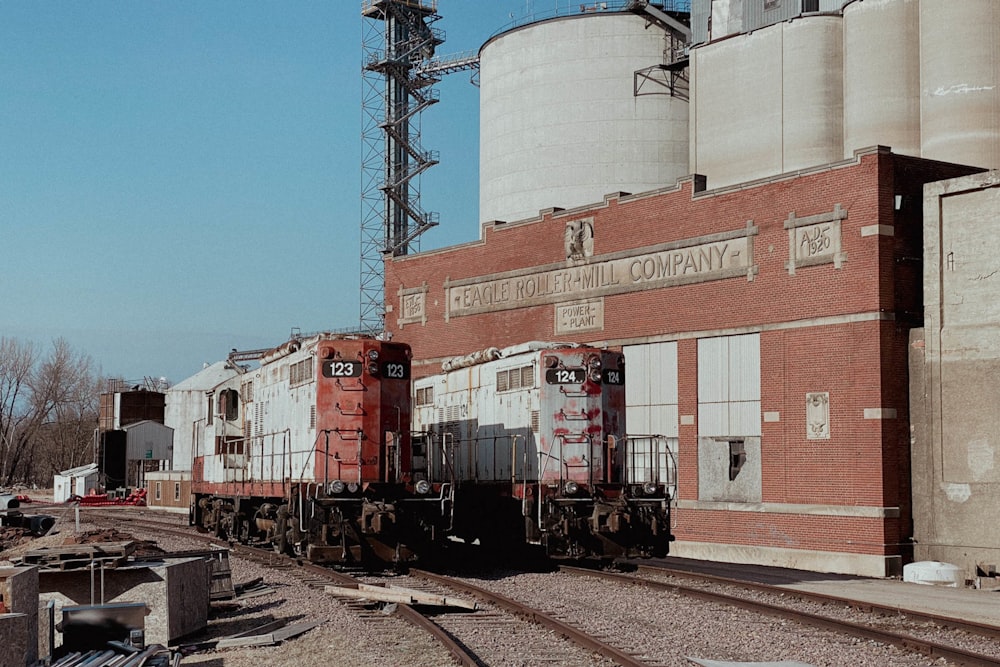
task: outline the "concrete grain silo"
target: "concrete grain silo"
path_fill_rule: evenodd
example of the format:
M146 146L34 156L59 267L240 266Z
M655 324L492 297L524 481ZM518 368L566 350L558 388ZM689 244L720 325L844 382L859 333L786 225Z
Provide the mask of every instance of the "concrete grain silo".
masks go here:
M599 11L536 22L503 33L489 40L480 51L480 179L480 219L512 221L532 217L548 207L569 208L601 201L605 194L616 191L643 192L668 185L688 174L688 103L661 87L652 94L636 94L634 72L665 63L666 30L630 12Z
M1000 167L1000 3L995 0L920 0L921 128L921 157L995 169Z
M850 158L856 150L875 145L890 146L896 153L913 156L921 155L920 126L920 3L916 0L857 0L844 7L844 158Z
M843 39L841 18L833 15L817 15L765 26L751 33L701 45L691 51L693 91L691 133L691 171L705 175L710 189L841 159L843 143Z

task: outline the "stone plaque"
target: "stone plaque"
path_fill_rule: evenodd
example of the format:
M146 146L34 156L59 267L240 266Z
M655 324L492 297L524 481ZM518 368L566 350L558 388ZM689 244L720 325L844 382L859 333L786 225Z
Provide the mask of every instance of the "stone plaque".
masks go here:
M445 283L446 303L446 319L489 312L547 304L558 304L593 299L610 295L739 277L752 280L757 270L753 262L753 239L758 230L751 222L745 229L602 256L584 257L582 263L550 265L505 273L482 276ZM586 241L582 241L583 253L587 251Z
M841 251L841 221L847 218L847 213L838 203L831 212L798 218L794 212L790 214L784 225L789 235L789 259L786 265L790 275L794 275L797 267L831 263L839 270L847 255Z
M604 326L604 306L603 299L591 301L583 301L564 304L556 304L555 309L555 335L571 334L576 332L602 330Z
M807 439L830 439L829 406L829 392L824 392L806 393L806 405Z
M397 321L400 326L413 323L425 323L427 318L426 303L427 288L426 285L418 288L410 289L401 289L399 294L400 300L400 314Z

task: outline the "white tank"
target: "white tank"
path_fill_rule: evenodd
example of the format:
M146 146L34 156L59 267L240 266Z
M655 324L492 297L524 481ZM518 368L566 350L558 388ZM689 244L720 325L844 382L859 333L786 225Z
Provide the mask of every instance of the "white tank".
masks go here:
M1000 168L1000 2L992 0L920 0L920 45L922 133L921 137L922 157L989 168Z
M849 158L859 149L876 145L890 146L895 153L920 157L920 20L918 0L856 0L844 8L844 158Z
M780 24L783 29L783 53L784 75L782 85L783 109L783 158L782 171L786 172L839 160L842 154L843 138L843 25L840 16L815 16Z
M667 89L647 80L641 91L655 94L634 95L633 72L664 63L665 32L633 14L621 12L598 12L534 23L496 36L484 45L480 54L480 219L513 221L536 216L540 210L556 207L569 208L602 201L604 195L615 191L642 192L669 185L688 174L688 102L666 94Z
M953 564L935 561L921 561L903 565L903 582L958 588L964 586L964 574L960 568Z
M706 176L708 188L716 188L841 159L843 147L843 72L842 19L838 16L819 15L782 23L692 49L691 171Z

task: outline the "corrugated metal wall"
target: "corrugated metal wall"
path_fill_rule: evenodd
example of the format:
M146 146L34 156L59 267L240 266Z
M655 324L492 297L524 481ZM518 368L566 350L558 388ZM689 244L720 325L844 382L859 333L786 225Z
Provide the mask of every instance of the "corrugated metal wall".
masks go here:
M626 361L626 426L629 434L658 434L673 438L678 436L677 342L664 342L646 345L624 346Z
M698 393L699 409L698 422L699 436L759 436L761 432L760 391L760 346L759 333L746 335L700 339L698 343Z
M703 43L707 41L709 37L709 23L712 11L712 0L693 0L691 7L691 12L690 16L692 35L692 44L695 45Z
M809 0L744 0L744 30L748 32L754 30L800 16L803 11L803 2L809 2Z

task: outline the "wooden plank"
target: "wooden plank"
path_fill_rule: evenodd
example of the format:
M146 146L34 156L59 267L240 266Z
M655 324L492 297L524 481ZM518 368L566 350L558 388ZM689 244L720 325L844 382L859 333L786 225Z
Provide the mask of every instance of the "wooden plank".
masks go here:
M272 635L278 641L283 641L302 634L320 625L324 621L318 620L312 621L305 621L287 626L273 632Z
M214 600L225 599L232 599L236 594L233 582L229 560L228 551L220 551L216 554L213 554L211 558L211 568L210 599Z
M304 633L309 630L318 626L324 621L308 621L286 626L271 632L246 636L234 636L181 647L182 652L185 648L196 651L210 649L255 646L263 646L276 644Z
M278 619L246 631L227 636L225 639L230 639L267 634L269 634L278 629L287 625L287 620L282 619Z
M358 584L357 587L326 586L324 590L328 593L359 599L365 599L406 604L416 604L457 607L472 610L478 609L477 603L459 599L404 588L375 586L366 584Z

